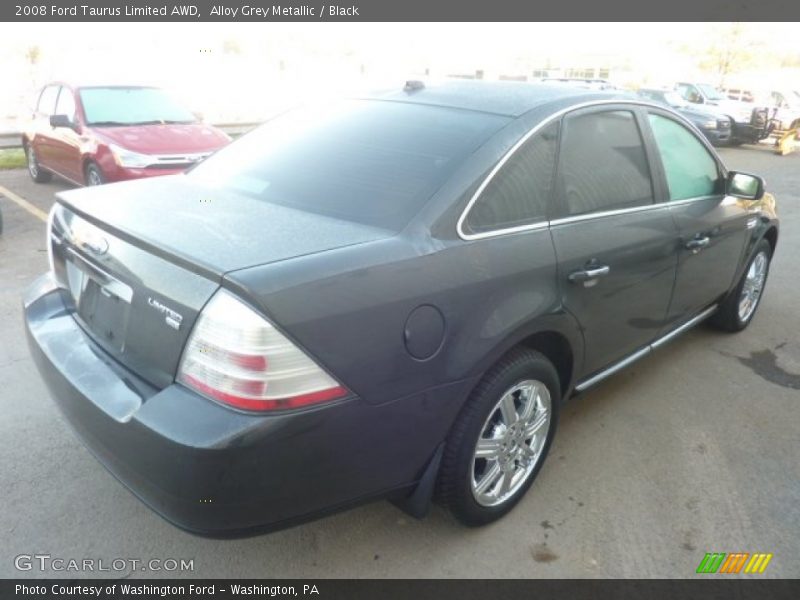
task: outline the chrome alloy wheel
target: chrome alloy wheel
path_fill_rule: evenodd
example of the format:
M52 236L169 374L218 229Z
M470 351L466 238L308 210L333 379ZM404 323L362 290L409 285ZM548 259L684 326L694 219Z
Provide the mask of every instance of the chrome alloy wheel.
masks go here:
M492 410L482 428L473 456L472 465L471 488L474 499L482 506L497 506L509 499L525 484L541 458L544 445L549 431L552 411L550 393L542 382L534 380L524 380L506 391Z
M752 316L758 304L764 285L767 272L768 260L767 253L762 250L754 258L747 272L739 300L738 311L739 318L742 323L746 323Z

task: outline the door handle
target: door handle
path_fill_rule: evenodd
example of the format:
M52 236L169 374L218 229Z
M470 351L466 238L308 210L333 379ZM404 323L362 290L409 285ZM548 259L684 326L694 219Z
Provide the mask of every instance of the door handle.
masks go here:
M568 280L573 283L582 283L592 282L598 278L610 274L610 267L606 265L602 266L592 266L588 268L575 271L568 275Z
M710 238L707 236L702 237L698 237L694 238L686 243L685 247L693 253L696 254L704 248L708 246L710 242Z

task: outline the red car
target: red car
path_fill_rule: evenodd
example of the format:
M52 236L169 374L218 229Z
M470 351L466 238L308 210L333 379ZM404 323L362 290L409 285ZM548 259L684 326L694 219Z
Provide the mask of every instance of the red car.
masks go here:
M33 118L24 132L22 142L26 154L29 173L36 183L46 182L55 174L79 185L97 185L108 182L179 173L230 142L230 137L221 131L199 121L193 113L181 105L164 90L146 86L74 86L63 83L52 83L45 86L39 95Z

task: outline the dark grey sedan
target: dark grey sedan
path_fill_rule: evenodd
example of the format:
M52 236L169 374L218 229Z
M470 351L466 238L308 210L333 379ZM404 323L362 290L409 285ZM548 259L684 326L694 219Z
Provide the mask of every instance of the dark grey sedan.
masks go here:
M598 382L707 318L728 332L742 330L751 321L761 298L779 232L774 201L757 176L727 171L703 136L669 108L604 93L542 85L454 83L429 86L411 82L404 88L370 98L287 112L216 154L187 174L60 193L47 231L51 269L28 289L24 303L30 349L58 405L98 459L149 506L181 528L209 535L233 535L278 527L377 498L388 498L418 516L437 498L467 525L487 523L510 511L534 481L552 442L562 401Z

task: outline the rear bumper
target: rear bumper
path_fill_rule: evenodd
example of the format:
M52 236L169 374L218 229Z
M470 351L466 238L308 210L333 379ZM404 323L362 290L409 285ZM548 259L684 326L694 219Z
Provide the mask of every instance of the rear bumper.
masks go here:
M29 349L56 403L84 443L115 476L149 506L172 523L191 532L213 536L237 536L282 527L367 500L411 489L446 433L472 381L447 385L421 394L374 406L355 398L334 405L290 414L263 416L236 412L202 397L176 383L158 391L103 353L69 315L51 277L45 274L26 291L24 308Z

